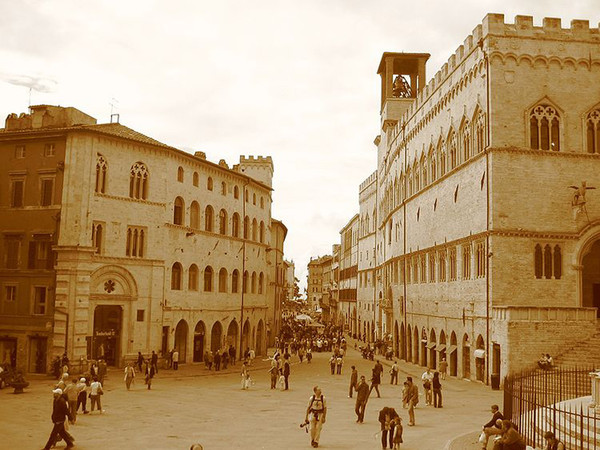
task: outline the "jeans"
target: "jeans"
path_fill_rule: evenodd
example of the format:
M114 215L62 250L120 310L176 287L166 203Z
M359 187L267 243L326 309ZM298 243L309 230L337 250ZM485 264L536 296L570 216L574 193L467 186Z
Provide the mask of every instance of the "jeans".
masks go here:
M433 389L433 401L434 407L442 407L442 396L441 389Z
M358 416L357 420L362 423L364 419L364 417L367 401L366 399L362 401L358 402L358 398L355 407L355 412Z
M314 415L311 417L310 424L310 428L311 442L313 442L318 443L319 441L321 430L323 425L322 421L324 416L320 415L319 416L317 420Z
M101 396L99 395L91 395L91 409L92 413L94 410L94 406L97 405L98 410L101 412L102 412L101 401Z
M414 425L415 423L414 406L415 408L416 404L411 398L408 403L409 425Z

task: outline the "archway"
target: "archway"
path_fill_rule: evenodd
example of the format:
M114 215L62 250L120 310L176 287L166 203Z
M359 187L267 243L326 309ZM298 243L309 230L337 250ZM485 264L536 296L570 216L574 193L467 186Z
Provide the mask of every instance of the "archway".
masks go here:
M587 247L587 252L583 253L582 264L583 268L581 273L582 279L581 287L582 291L582 307L593 307L597 308L597 317L600 318L600 238L591 245ZM556 263L557 257L557 250L555 246L554 253L554 260Z
M120 347L122 324L122 307L118 305L100 305L95 308L94 313L94 328L92 341L93 343L93 357L97 359L104 359L108 365L115 366L119 364Z
M230 322L227 332L227 339L226 346L232 346L235 348L237 348L239 344L238 335L238 325L235 319ZM243 355L243 349L239 349L238 354Z
M370 342L370 334L371 336L370 329L370 323L366 323L366 327L365 342Z
M243 327L242 340L242 347L240 350L240 354L243 355L246 350L249 346L250 340L250 324L249 320L246 320Z
M256 347L255 351L256 355L263 355L264 341L264 325L262 319L258 323L257 327L256 336Z
M418 364L419 362L419 353L420 341L418 327L414 325L413 334L413 363Z
M406 332L405 327L403 322L400 327L400 350L399 358L406 360Z
M376 333L375 332L375 323L373 320L371 323L371 334L370 338L371 342L374 342L376 340L375 337Z
M396 357L399 357L400 352L399 347L399 336L398 323L399 322L395 321L394 326L393 337L393 341L394 353Z
M437 343L435 330L432 327L430 334L430 336L428 344L427 343L429 350L429 367L433 370L435 370L437 361L436 360L436 345Z
M412 362L412 329L410 325L408 325L407 330L406 336L407 338L406 353L405 357L406 356L405 360L408 362Z
M200 320L196 325L194 332L193 355L193 362L199 362L203 361L203 356L205 344L205 324Z
M471 375L470 370L470 344L468 334L463 335L462 349L463 347L463 378L470 379Z
M446 359L446 335L443 329L440 333L439 343L436 347L438 355L439 360L441 363L441 361Z
M478 335L476 342L476 348L474 352L475 361L476 367L476 378L477 380L485 382L485 369L486 365L485 344L483 339L481 335Z
M428 341L427 337L427 333L424 327L423 327L421 331L421 365L425 367L427 367L428 354L428 350L427 343Z
M182 319L179 322L176 327L175 334L175 343L174 348L178 351L179 355L179 363L185 363L186 361L187 344L188 330L188 325L186 321Z
M458 360L457 341L457 337L454 331L452 331L450 341L450 346L448 350L448 354L450 355L450 359L449 363L450 373L451 376L457 376L458 371L457 364Z
M220 350L221 346L222 336L223 332L223 328L220 322L218 321L214 323L211 332L211 352L215 353Z

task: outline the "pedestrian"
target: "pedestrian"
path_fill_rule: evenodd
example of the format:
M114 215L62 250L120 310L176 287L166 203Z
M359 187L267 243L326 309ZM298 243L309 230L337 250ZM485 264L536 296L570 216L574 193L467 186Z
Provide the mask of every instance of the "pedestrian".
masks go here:
M128 363L124 370L124 380L126 384L127 390L130 390L131 385L134 380L135 376L135 371L133 366L131 362L128 362Z
M307 363L310 364L312 360L312 349L309 347L306 352L306 355Z
M442 395L441 390L442 388L439 377L439 372L435 371L433 375L432 385L433 393L433 404L435 408L442 408Z
M145 382L147 385L147 389L151 391L152 380L155 374L153 365L146 362L145 374Z
M305 351L304 347L301 346L298 350L298 355L300 362L301 363L302 363L305 355Z
M214 359L213 352L209 350L205 358L206 365L209 371L213 368L212 367Z
M429 368L427 368L427 370L423 373L421 377L425 394L426 405L432 405L432 401L431 382L433 378L433 374Z
M327 409L325 399L319 386L314 386L313 390L314 394L310 398L305 417L305 423L310 423L310 429L311 443L312 447L317 448L319 445L320 435L322 428L326 421Z
M59 435L67 444L66 448L68 449L74 447L74 442L73 438L65 429L65 421L67 417L71 423L74 423L74 419L70 411L66 400L64 399L62 389L57 388L52 391L54 396L52 416L51 417L53 424L53 428L46 444L43 450L49 450L57 442Z
M398 372L399 370L397 362L395 360L391 368L390 375L391 375L390 384L398 384Z
M232 345L230 345L229 350L229 356L231 365L235 365L236 361L236 350L234 346Z
M407 397L408 387L408 382L405 381L403 384L402 391L401 389L402 401L403 399L402 404L404 409L406 409L408 405L408 404L405 400Z
M138 372L141 373L142 371L142 367L144 363L144 358L142 354L138 350L137 364L138 368Z
M483 430L481 435L480 440L483 449L487 449L488 442L491 435L498 435L502 433L501 427L501 422L504 418L502 414L499 410L499 406L495 404L491 406L491 411L493 415L491 419L487 423L482 426Z
M415 426L415 420L414 409L418 403L419 399L419 395L418 388L413 382L412 377L407 377L407 389L406 394L402 401L408 405L409 421L409 426Z
M374 389L376 390L378 398L381 398L380 394L379 387L381 381L380 377L380 373L377 369L376 367L372 369L372 371L371 384L369 394Z
M244 361L241 374L242 379L241 384L242 382L242 389L245 390L249 389L251 382L249 370L248 363Z
M439 365L440 372L440 376L443 381L444 379L445 381L447 372L448 364L446 360L446 358L442 358L442 359Z
M356 387L357 395L355 406L355 412L357 415L356 423L363 423L367 401L368 401L370 391L369 390L369 386L366 381L365 376L361 376L360 381Z
M177 349L174 349L173 354L173 370L178 370L179 358L179 353Z
M382 449L386 449L389 441L390 450L393 446L393 438L394 432L395 422L393 422L395 418L399 417L397 413L394 408L384 407L379 413L378 419L380 423Z
M97 376L95 376L90 386L90 394L89 394L91 402L91 412L95 411L94 410L94 406L97 406L98 410L101 414L106 411L102 410L101 402L101 397L103 394L102 384L99 381Z
M342 371L343 361L341 354L338 354L337 358L336 356L336 371L337 375L341 375Z
M358 371L357 371L355 366L350 366L352 370L350 380L349 393L348 398L352 398L353 394L353 389L354 391L357 387L358 381Z
M174 349L171 349L168 353L168 368L171 369L173 365L173 355ZM141 373L141 370L140 371Z
M158 356L153 349L151 357L151 363L155 373L157 374L158 372Z
M283 367L283 374L285 381L285 390L289 390L289 383L290 369L291 369L290 365L289 356L286 356L284 360Z
M544 438L546 442L547 445L546 450L565 450L565 447L563 443L558 440L553 432L549 431L544 434Z
M215 371L220 371L221 361L221 356L220 351L217 350L214 356L214 361Z
M502 434L501 438L497 441L500 446L501 450L525 450L526 446L525 442L521 434L519 433L510 420L502 420Z
M63 373L59 381L56 385L55 388L57 388L64 392L67 386L69 375L68 373Z
M282 392L285 388L285 378L283 374L283 370L282 366L279 370L279 374L277 384L278 387Z
M251 365L256 356L256 353L253 347L249 351L249 356L248 361L249 365Z
M78 386L79 391L77 401L77 411L81 404L82 410L84 414L89 414L86 408L87 404L87 397L89 393L89 384L86 378L82 377L79 381Z
M393 445L392 450L399 450L401 442L402 444L403 442L402 436L403 434L402 419L398 416L392 421L393 425L393 430L391 434L391 438Z
M104 385L104 380L107 373L107 365L104 359L100 359L98 365L98 378L100 383Z
M66 395L69 408L72 417L72 421L76 423L77 407L77 402L80 389L78 385L78 378L73 378L70 384L69 384L62 393Z
M336 357L333 353L329 360L331 375L334 375L335 373L336 361Z

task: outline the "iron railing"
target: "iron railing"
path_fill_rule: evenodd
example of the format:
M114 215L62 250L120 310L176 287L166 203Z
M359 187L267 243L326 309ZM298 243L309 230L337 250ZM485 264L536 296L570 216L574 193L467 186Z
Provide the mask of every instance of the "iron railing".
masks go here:
M567 450L600 450L600 410L597 416L595 410L589 407L590 400L581 398L592 395L590 372L596 371L592 368L570 367L563 368L558 367L550 370L530 370L506 377L504 381L504 416L516 425L529 446L540 449L547 448L543 437L545 432L552 431L565 445Z

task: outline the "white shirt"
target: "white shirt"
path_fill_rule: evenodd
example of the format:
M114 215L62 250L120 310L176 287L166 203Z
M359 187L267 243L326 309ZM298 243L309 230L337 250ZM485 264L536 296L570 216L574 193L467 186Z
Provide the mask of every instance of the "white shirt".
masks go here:
M98 391L99 387L101 390L102 386L101 383L99 381L95 381L91 383L91 395L98 395Z

